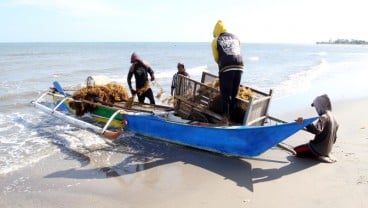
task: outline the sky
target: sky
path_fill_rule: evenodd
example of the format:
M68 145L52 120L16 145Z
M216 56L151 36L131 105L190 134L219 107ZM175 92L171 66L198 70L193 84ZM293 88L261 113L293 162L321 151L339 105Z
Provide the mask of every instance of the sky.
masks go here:
M341 38L347 39L368 40L368 28L365 22L368 18L365 0L210 0L80 0L0 0L0 42L208 42L212 41L214 24L221 18L229 32L236 34L242 42L251 43L314 43L318 41L325 41Z

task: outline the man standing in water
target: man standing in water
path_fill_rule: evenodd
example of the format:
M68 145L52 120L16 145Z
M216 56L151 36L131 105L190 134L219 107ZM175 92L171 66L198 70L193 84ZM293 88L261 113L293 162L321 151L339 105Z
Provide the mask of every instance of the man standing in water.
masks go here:
M234 109L236 102L236 98L238 91L242 75L243 69L243 59L241 53L241 48L240 41L235 35L228 32L227 31L222 21L220 19L216 24L214 28L213 34L214 38L212 42L212 49L213 55L215 60L218 65L219 71L220 93L222 101L224 117L223 124L229 124L230 114Z
M133 96L137 94L140 103L144 103L144 101L146 97L150 100L150 104L155 104L155 102L152 90L150 86L148 78L148 74L149 74L151 78L151 82L155 80L154 73L150 66L147 63L140 59L140 57L135 53L134 52L131 56L131 66L127 77L127 81L131 92ZM131 79L134 74L136 84L136 88L135 90L132 88Z

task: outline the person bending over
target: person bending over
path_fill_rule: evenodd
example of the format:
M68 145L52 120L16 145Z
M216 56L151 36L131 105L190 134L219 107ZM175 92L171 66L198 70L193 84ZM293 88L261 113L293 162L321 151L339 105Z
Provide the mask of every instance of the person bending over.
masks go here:
M131 64L127 78L127 80L130 90L132 94L133 95L137 94L139 103L144 103L146 96L149 100L151 104L155 104L155 101L152 90L150 86L148 78L148 74L150 75L151 79L151 81L155 81L154 72L148 63L144 62L135 52L131 56ZM133 74L135 79L136 84L136 88L134 90L132 87L131 81Z

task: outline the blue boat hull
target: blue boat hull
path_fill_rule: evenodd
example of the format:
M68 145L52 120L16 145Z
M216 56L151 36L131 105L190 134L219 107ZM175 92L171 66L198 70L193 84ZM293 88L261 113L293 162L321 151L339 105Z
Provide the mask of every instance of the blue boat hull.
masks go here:
M121 126L121 120L123 116L128 122L126 129L148 137L205 150L219 153L231 156L256 156L266 151L300 130L317 119L317 117L306 119L301 125L295 122L263 126L244 126L214 127L193 125L168 121L161 117L150 114L132 114L128 113L122 115L114 121ZM108 118L117 110L106 106L100 106L90 113L100 122L107 122ZM56 89L60 88L60 84L54 83ZM65 103L69 102L67 99Z
M297 124L296 122L266 126L241 126L219 127L208 127L185 124L171 122L157 116L147 115L125 115L125 118L128 122L127 129L146 136L166 141L188 146L206 150L232 156L256 156L262 153L276 145L314 121L317 117L307 119L306 118L302 124Z

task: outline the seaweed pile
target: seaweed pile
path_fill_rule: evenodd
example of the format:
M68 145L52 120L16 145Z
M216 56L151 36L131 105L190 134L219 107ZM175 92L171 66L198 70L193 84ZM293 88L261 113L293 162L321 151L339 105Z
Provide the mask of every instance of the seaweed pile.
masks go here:
M247 109L247 104L244 102L239 102L239 99L235 104L234 108L230 114L230 120L237 123L243 123L244 116ZM219 114L224 114L222 106L223 106L223 103L220 94L219 94L214 97L214 98L210 100L209 105L209 109ZM255 93L249 88L242 85L240 85L239 88L237 96L239 98L242 100L249 100L250 98L255 96ZM210 87L217 89L219 92L219 81L218 79L211 82L205 84Z
M248 100L251 98L249 97L254 97L255 95L250 88L246 87L240 84L238 92L237 97L244 100ZM206 85L213 88L217 89L219 92L219 81L218 79L214 80L215 81L205 83L205 85Z
M70 107L76 111L76 115L81 116L88 112L93 111L97 106L91 103L98 102L103 104L112 106L116 102L128 101L129 96L128 92L122 85L116 84L108 84L106 85L88 86L80 89L74 93L72 97L75 100L69 103ZM79 100L89 101L89 103L83 102L78 102Z

